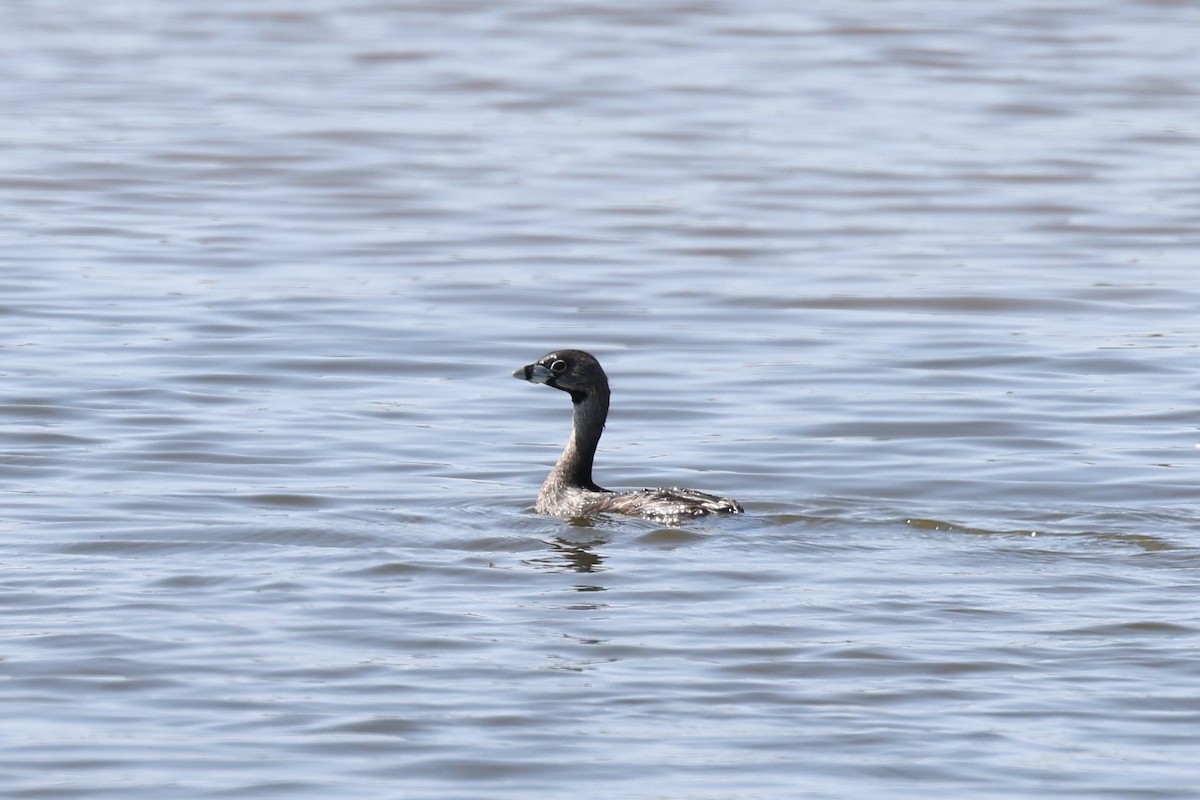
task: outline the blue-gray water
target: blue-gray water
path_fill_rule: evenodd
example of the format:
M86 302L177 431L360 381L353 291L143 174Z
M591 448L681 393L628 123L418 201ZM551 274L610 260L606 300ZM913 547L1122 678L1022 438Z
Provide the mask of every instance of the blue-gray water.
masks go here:
M1192 798L1200 779L1195 739L1200 719L1200 520L1197 516L1200 173L1200 6L1171 2L561 2L42 2L8 3L0 38L0 664L0 794L9 799L310 798L756 800L781 798ZM562 345L595 351L611 374L615 399L596 474L604 486L687 485L740 498L747 515L673 527L616 518L575 525L528 512L570 425L566 396L510 379L510 370Z

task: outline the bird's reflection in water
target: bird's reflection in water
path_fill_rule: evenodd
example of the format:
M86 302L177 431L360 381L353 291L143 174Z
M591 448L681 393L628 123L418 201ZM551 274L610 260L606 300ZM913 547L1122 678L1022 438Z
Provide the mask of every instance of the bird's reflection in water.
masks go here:
M587 541L572 540L559 537L546 541L551 549L551 560L559 564L560 568L565 567L573 571L581 573L596 573L604 570L603 563L606 557L598 552L594 548L605 543L603 539L595 539ZM592 590L602 590L601 586Z
M600 552L596 548L607 543L605 539L592 537L585 539L558 536L543 541L550 550L542 556L529 559L525 562L541 570L556 572L572 572L584 574L594 574L604 572L606 556ZM605 591L606 587L592 583L575 585L575 590L582 592L596 592Z
M601 538L585 542L573 541L557 537L547 542L553 550L552 558L560 565L558 569L565 569L580 573L594 574L605 571L603 564L606 557L592 548L605 543ZM593 583L578 583L572 587L575 592L605 592L607 587ZM606 604L599 602L572 603L566 607L575 610L585 610L590 611L605 608Z

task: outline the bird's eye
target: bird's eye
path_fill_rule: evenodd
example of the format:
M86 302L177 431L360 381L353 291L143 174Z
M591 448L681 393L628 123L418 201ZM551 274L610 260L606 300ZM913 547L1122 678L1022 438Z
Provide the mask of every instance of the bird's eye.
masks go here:
M549 369L553 374L558 375L562 374L566 370L567 366L566 362L561 359L556 359L549 365Z

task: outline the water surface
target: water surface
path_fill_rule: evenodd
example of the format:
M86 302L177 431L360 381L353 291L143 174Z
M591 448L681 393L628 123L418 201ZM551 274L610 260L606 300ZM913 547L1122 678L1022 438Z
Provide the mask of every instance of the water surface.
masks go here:
M0 142L0 532L1 790L11 798L830 798L1193 797L1197 704L1197 372L1197 9L1166 2L836 3L381 3L73 3L48 1L10 7L0 37L0 100L9 111ZM622 518L567 522L530 514L534 494L568 433L567 398L508 378L513 368L564 345L597 353L615 388L596 478L611 488L680 484L738 497L748 514L673 527Z

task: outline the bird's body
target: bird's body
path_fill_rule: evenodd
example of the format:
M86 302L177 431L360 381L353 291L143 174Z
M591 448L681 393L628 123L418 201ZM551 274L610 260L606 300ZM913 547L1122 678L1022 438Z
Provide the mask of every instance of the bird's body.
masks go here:
M740 513L744 510L737 501L689 489L661 488L616 492L601 488L592 480L592 464L608 413L610 392L606 374L593 356L581 350L562 350L547 354L537 361L514 372L513 376L534 383L541 383L570 393L574 408L571 436L561 456L542 485L534 510L543 514L571 517L613 513L657 519L675 519L718 513Z

